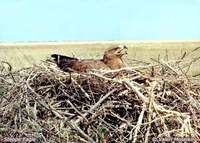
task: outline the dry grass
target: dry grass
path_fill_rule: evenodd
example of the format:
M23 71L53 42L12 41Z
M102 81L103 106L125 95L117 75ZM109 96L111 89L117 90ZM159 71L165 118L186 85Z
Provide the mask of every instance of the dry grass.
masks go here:
M42 60L44 60L49 57L50 54L54 53L58 53L67 55L72 56L74 55L83 58L101 58L104 50L112 45L115 45L116 43L109 42L111 43L97 43L85 44L87 43L81 44L75 43L71 44L69 43L59 44L59 43L45 45L18 45L20 46L15 45L9 46L10 45L4 46L0 45L0 54L1 60L8 61L12 65L14 69L19 69L23 67L27 67L33 64L38 63ZM116 44L124 44L128 45L129 49L129 54L126 58L129 66L132 66L133 59L140 61L151 62L151 58L158 59L158 58L166 60L174 60L179 58L185 53L191 51L197 47L200 47L200 42L163 42L165 43L159 42L152 42L148 43L140 42L120 42ZM191 73L196 74L200 73L200 64L199 59L191 65ZM194 57L198 57L200 54L200 50L188 56L188 60L192 61Z

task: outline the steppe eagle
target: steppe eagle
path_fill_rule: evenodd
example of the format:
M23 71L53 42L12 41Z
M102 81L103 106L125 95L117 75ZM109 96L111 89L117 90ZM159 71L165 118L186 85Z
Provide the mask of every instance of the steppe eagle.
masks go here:
M72 70L80 72L86 72L92 69L101 69L106 70L113 69L117 69L121 68L125 66L124 63L123 58L122 60L123 55L127 54L127 46L116 46L118 47L110 48L105 51L102 59L80 59L72 57L65 56L63 55L53 54L50 56L54 59L53 60L61 70L66 71L72 71Z

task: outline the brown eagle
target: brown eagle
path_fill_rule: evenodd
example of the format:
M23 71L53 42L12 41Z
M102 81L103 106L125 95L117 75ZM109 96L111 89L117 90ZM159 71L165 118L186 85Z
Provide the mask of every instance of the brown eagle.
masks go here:
M92 69L104 69L102 70L111 69L117 69L121 68L125 66L123 61L122 59L123 55L127 54L127 49L129 49L125 46L116 46L118 47L111 48L105 51L104 54L103 58L101 59L93 60L95 59L80 59L72 57L64 56L65 55L52 54L51 56L59 68L64 71L71 71L86 72Z

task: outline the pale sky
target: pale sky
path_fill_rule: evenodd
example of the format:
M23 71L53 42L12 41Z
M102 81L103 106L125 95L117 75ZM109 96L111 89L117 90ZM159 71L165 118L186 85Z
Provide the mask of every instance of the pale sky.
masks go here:
M32 41L60 41L77 40L81 41L88 40L86 41L95 40L196 40L200 39L200 0L0 0L0 42Z

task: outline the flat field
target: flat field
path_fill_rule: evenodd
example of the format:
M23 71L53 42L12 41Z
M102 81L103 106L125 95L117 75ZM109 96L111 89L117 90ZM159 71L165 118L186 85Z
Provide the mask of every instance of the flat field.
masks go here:
M131 66L133 62L141 61L148 62L152 62L151 58L156 59L172 61L180 58L185 52L188 54L186 58L187 58L187 62L194 61L192 60L196 59L191 66L191 74L200 74L200 59L198 59L200 56L200 49L196 50L197 51L192 52L195 48L200 47L200 41L176 41L144 42L136 42L132 41L126 42L109 42L57 42L35 43L18 43L14 44L6 43L0 43L0 60L7 61L12 65L15 70L19 69L23 67L27 67L38 63L42 60L49 58L51 54L55 53L62 54L70 56L75 56L81 58L95 58L93 59L101 58L105 49L115 45L121 44L125 44L129 47L128 52L128 56L125 58L128 65Z

